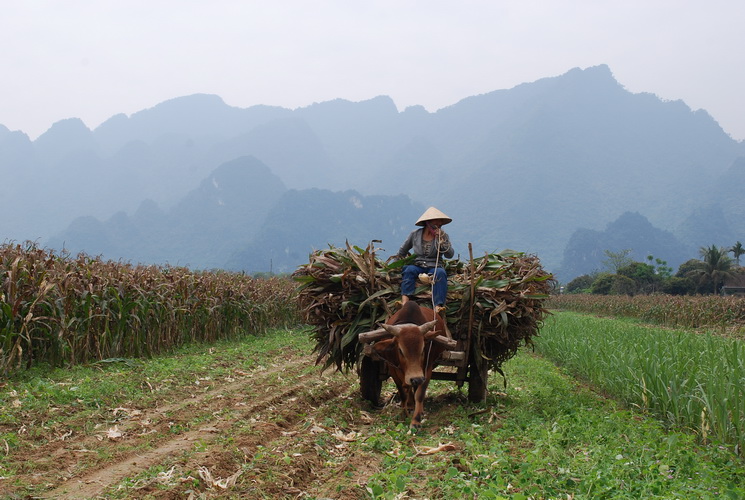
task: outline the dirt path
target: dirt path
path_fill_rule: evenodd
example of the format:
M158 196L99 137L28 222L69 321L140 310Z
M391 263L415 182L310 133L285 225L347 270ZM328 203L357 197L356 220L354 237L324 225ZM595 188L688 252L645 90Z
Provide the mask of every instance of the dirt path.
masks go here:
M207 381L202 392L186 395L180 400L142 409L118 408L112 410L108 420L97 425L95 432L77 434L70 432L26 452L25 460L34 467L21 473L23 482L38 485L39 497L64 499L149 497L154 498L215 498L241 484L241 496L250 496L253 487L258 497L302 497L311 489L315 496L340 470L345 472L345 483L353 488L345 493L327 492L335 498L360 498L368 471L375 470L368 457L355 457L344 442L358 432L332 426L319 408L341 411L345 406L358 405L356 376L331 372L321 374L320 369L308 370L313 364L313 358L304 356L279 361L270 368L237 373L225 381ZM369 423L369 416L358 407L346 410L344 419L360 429ZM14 493L0 488L0 496Z

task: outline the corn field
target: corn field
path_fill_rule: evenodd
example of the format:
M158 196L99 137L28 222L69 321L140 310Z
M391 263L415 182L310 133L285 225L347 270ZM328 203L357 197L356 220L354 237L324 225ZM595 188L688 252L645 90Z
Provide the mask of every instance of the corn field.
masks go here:
M603 316L636 318L645 322L676 328L694 328L715 327L727 329L735 327L745 328L745 297L708 295L708 296L640 295L633 296L621 295L607 295L566 294L552 296L549 302L548 308L593 314Z
M197 272L179 267L144 266L103 260L83 254L73 257L39 248L35 243L0 245L0 374L5 375L41 362L57 365L69 365L113 358L149 356L189 342L209 342L247 333L258 334L271 327L297 323L294 283L282 278L256 279L240 274L224 272Z

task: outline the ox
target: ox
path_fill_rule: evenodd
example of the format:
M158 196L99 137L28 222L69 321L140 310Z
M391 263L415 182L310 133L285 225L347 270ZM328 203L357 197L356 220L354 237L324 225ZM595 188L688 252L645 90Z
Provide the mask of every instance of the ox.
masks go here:
M367 352L372 358L384 361L398 389L403 410L407 414L411 413L411 426L418 429L421 425L424 398L436 361L444 350L455 348L455 341L445 336L446 330L444 320L431 309L420 306L413 301L408 301L377 330L359 335L359 340L364 343L376 341Z

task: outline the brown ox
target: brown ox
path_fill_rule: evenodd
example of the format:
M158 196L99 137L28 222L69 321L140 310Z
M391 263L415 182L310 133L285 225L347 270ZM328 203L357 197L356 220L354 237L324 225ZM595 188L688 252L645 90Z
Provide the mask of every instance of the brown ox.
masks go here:
M420 306L413 301L408 301L401 309L388 319L381 329L359 335L360 342L378 341L372 345L372 357L383 360L399 391L402 407L407 414L412 412L411 426L417 429L421 425L425 395L436 361L444 350L454 347L454 341L444 336L446 332L444 320L431 309Z

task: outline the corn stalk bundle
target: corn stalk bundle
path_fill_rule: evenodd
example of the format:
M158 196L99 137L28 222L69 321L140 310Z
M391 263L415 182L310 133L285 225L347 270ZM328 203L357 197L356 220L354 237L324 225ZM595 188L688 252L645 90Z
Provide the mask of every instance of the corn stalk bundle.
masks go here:
M543 305L553 283L553 277L543 269L537 257L516 252L502 252L483 256L467 263L457 260L446 261L445 266L449 279L446 319L454 338L466 338L471 331L473 360L478 363L485 363L492 369L499 370L502 363L514 356L520 346L530 345L548 311ZM400 298L401 268L412 261L413 257L385 263L376 257L372 244L364 249L347 244L345 249L333 247L311 253L308 264L298 268L292 276L298 283L298 305L302 319L313 327L311 335L316 342L317 364L323 363L325 368L334 365L339 370L351 368L360 358L362 347L357 341L358 334L375 328L396 310L394 302ZM419 303L428 304L430 285L419 285L415 292Z
M450 263L447 318L450 329L456 338L467 336L471 330L472 348L476 362L487 364L489 368L499 372L502 364L515 355L520 347L532 345L532 337L538 334L543 321L549 312L544 304L554 283L553 277L542 268L538 257L517 252L506 251L501 253L489 254L473 260L473 269L461 262Z

